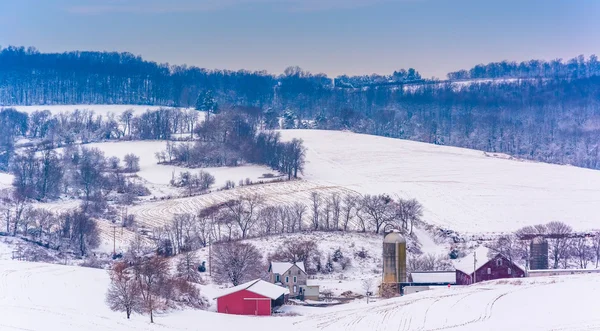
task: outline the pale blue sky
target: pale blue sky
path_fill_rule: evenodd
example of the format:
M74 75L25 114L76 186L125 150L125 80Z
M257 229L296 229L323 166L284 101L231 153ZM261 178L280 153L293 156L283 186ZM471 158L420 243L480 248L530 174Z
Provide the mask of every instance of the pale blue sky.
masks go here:
M287 66L296 65L313 72L323 72L332 76L344 73L351 74L390 73L396 69L414 67L426 77L444 77L447 72L491 61L568 58L578 55L600 54L600 0L298 0L0 0L0 45L36 46L42 52L60 52L68 50L91 50L128 51L153 61L195 65L207 68L265 70L280 74Z

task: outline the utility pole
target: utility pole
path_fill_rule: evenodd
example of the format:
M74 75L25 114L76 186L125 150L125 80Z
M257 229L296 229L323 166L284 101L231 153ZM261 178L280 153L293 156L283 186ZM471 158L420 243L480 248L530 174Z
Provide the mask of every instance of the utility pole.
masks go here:
M113 227L113 256L117 255L116 254L116 225L111 226Z
M211 237L213 236L209 236L209 276L212 276L212 269L211 250L212 242Z
M473 283L476 283L476 270L477 272L476 263L477 262L476 255L476 251L474 251L474 266L473 279Z

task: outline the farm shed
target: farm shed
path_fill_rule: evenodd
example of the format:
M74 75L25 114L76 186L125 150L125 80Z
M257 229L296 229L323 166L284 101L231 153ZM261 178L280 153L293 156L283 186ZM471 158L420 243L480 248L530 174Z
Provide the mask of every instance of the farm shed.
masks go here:
M502 254L492 254L493 258L488 258L488 254L489 250L485 247L481 246L472 253L461 259L454 262L456 270L456 280L458 285L468 285L477 282L506 278L518 278L526 276L523 268L512 262Z
M257 315L266 316L271 315L272 309L274 307L283 305L287 299L289 292L288 288L281 287L259 279L257 279L225 290L220 296L216 298L217 302L217 311L220 313L242 315Z

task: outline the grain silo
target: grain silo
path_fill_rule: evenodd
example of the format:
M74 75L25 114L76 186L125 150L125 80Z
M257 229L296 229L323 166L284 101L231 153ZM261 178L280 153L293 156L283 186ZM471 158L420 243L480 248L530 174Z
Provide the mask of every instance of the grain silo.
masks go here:
M384 237L383 246L383 283L394 284L402 283L407 281L406 264L406 240L400 233L394 232L390 232Z
M530 250L531 255L530 264L530 270L543 270L548 269L549 265L548 264L548 242L545 238L541 237L536 237L531 241Z

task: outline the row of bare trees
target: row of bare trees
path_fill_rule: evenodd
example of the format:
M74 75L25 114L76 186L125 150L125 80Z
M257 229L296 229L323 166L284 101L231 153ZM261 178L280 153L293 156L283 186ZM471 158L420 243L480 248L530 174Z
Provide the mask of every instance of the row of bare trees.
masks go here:
M285 233L292 233L304 231L355 231L380 233L385 225L389 225L404 230L410 234L415 223L420 222L424 208L416 200L394 199L386 195L367 195L363 196L352 194L343 195L336 193L328 195L312 192L309 206L299 201L285 205L276 205L268 203L263 196L258 194L242 195L230 200L204 208L194 214L186 213L175 215L169 224L153 229L153 237L157 250L166 257L206 246L211 241L215 242L228 241Z
M600 265L600 232L585 234L578 234L574 232L571 226L562 222L555 221L544 224L524 227L512 234L502 235L489 245L492 253L501 253L512 261L522 262L528 267L531 259L530 240L521 240L523 236L531 237L538 236L543 240L547 240L549 249L548 255L549 259L549 265L556 269L561 268L566 269L572 267L586 269L592 262L597 269Z

